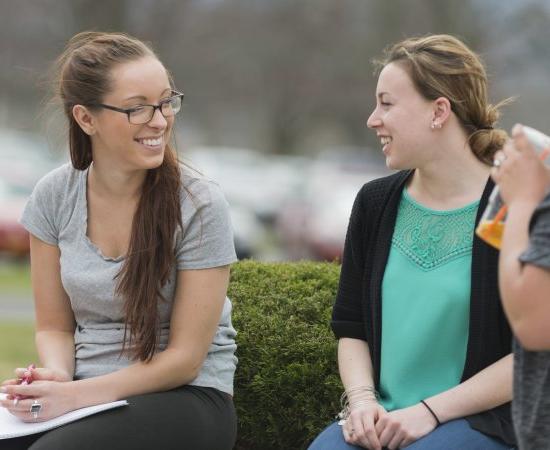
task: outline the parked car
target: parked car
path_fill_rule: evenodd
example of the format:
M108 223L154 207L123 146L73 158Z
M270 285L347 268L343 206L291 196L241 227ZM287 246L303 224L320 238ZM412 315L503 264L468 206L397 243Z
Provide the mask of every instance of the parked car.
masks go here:
M302 190L283 207L278 218L276 228L290 259L339 260L342 255L347 227L354 199L363 184L373 179L389 173L382 158L374 152L367 149L358 149L350 147L338 147L321 152L302 173Z
M262 154L261 152L248 149L225 147L193 147L185 153L183 160L196 170L219 183L229 203L234 231L236 248L239 258L262 257L260 253L264 251L266 241L280 210L295 193L296 185L300 183L300 171L305 158Z
M10 129L0 129L0 253L16 256L22 256L29 253L29 235L22 225L18 222L28 198L36 182L46 173L63 162L62 160L51 153L46 142L31 134Z
M30 249L29 234L19 222L20 217L26 204L28 192L9 184L4 180L0 178L0 254L3 253L18 257L26 256Z
M24 189L31 189L35 184L43 175L63 162L60 155L56 155L50 151L47 142L32 134L8 129L0 129L0 178L14 186Z

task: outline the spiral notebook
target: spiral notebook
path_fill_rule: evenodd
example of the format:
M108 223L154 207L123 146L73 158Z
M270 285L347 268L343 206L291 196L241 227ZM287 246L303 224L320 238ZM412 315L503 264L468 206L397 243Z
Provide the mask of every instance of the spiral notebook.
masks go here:
M12 415L4 408L0 406L0 439L6 439L44 432L94 414L111 409L127 405L129 404L126 400L112 402L78 409L53 419L42 422L28 423L22 421ZM0 398L4 398L5 394L0 394Z

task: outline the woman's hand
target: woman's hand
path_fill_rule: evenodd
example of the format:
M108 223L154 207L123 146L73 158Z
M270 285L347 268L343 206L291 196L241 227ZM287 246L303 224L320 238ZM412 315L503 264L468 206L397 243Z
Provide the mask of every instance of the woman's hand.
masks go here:
M30 376L33 381L57 381L61 382L72 381L72 377L68 373L58 370L51 369L45 368L35 368L30 370L27 368L18 368L14 371L16 378L7 380L1 383L2 386L11 385L16 385L20 384L21 379L25 377Z
M72 377L68 373L58 370L43 368L35 368L31 369L25 368L18 368L14 371L16 378L6 380L0 384L1 386L16 385L20 385L23 378L30 377L32 381L56 381L61 382L72 381ZM12 396L8 395L7 400L12 400L16 399Z
M377 402L374 399L373 401L354 407L342 427L344 439L347 443L361 446L370 450L381 450L382 447L375 429L375 424L383 417L387 414L386 410Z
M12 414L25 422L38 422L51 419L78 408L76 393L74 390L74 383L70 382L54 381L42 381L38 380L29 385L5 384L0 390L9 396L4 400L0 401L0 405L5 408ZM41 406L38 417L34 418L30 411L32 405L36 400ZM14 399L16 395L24 397L15 404Z
M550 184L550 173L532 147L523 131L521 125L515 125L512 131L512 139L507 142L502 150L495 155L495 160L500 161L499 166L492 169L492 177L499 186L502 199L509 207L516 203L520 203L536 205L544 198Z
M420 403L413 406L393 411L384 415L378 421L375 428L381 444L391 450L402 448L408 445L426 435L436 428L437 422L424 405Z

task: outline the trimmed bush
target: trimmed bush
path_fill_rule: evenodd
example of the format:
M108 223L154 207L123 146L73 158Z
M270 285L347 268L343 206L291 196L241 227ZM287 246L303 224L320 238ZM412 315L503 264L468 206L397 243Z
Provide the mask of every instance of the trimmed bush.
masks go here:
M285 450L304 449L319 432L332 421L339 410L339 398L342 388L337 369L336 341L330 327L331 310L336 293L340 268L339 264L306 262L294 263L262 263L251 261L243 261L233 265L229 293L233 306L233 320L237 333L237 355L239 359L235 381L235 401L239 422L238 441L235 448L239 450Z

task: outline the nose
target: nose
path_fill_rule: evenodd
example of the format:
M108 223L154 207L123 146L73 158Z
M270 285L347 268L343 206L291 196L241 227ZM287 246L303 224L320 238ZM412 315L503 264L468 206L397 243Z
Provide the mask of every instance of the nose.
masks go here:
M370 115L367 121L367 127L372 128L380 127L382 123L382 122L378 115L378 108L375 108L373 112Z
M168 123L167 118L161 113L160 109L156 109L151 120L148 122L148 126L159 129L163 129L167 127Z

